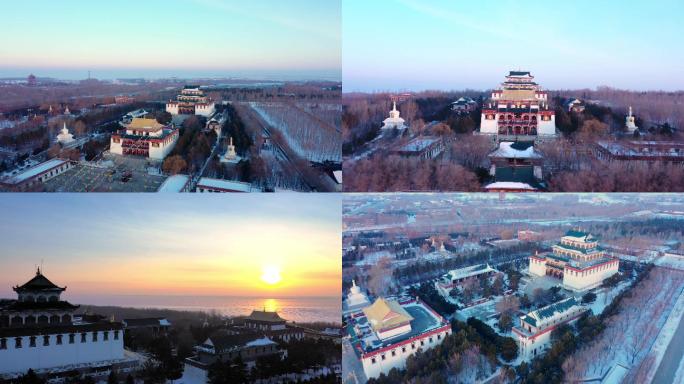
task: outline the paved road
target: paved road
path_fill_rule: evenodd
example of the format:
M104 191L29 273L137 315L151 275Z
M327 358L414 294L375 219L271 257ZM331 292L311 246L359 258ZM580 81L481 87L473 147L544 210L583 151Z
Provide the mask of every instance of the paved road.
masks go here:
M684 321L680 321L677 330L673 336L664 355L660 365L657 370L652 383L674 383L674 378L680 363L684 357Z

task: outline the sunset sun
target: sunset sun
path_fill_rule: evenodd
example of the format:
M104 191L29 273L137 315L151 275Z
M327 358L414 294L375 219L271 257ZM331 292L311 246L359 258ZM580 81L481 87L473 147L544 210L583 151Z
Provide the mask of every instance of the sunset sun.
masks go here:
M271 285L276 284L281 281L280 269L278 267L271 265L264 267L262 272L261 279L264 283Z

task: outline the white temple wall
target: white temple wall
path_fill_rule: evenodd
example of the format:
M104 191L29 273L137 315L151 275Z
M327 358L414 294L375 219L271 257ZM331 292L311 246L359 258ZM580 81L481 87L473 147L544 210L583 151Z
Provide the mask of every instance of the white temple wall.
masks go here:
M403 326L383 332L378 332L378 336L380 339L384 339L392 337L406 333L411 331L411 328L410 323Z
M207 106L196 105L195 108L195 114L208 117L214 114L215 110L215 107L213 103Z
M171 114L174 115L178 115L179 113L179 111L178 104L173 104L167 103L166 106L166 111Z
M430 349L440 344L449 333L448 331L444 331L437 334L422 338L424 345L420 346L420 341L416 340L413 344L415 345L415 349L411 348L411 344L405 344L380 354L375 355L372 357L367 357L362 359L363 368L367 378L378 378L382 372L386 374L393 368L404 369L406 364L406 359L420 350L425 350ZM437 335L440 335L440 340L437 339ZM432 337L432 343L428 340ZM401 350L405 346L405 352ZM385 357L384 361L382 358L383 354ZM394 351L394 357L392 354ZM375 361L373 364L373 358Z
M122 155L123 153L122 148L121 141L117 143L114 142L113 139L110 139L110 153L112 153Z
M159 147L153 147L151 142L149 145L149 158L155 160L162 160L171 152L175 145L178 139L178 134L175 134L172 140L166 144L160 143Z
M576 291L583 291L600 285L602 281L618 272L618 268L619 264L617 260L615 262L608 264L605 269L596 268L585 271L583 276L581 272L577 272L566 268L564 272L563 281L563 285L567 288Z
M546 272L546 263L543 261L538 260L534 258L530 257L529 260L529 273L536 276L545 276Z
M547 121L541 120L541 118L538 122L538 135L555 135L556 133L555 119L555 115L551 115L551 119Z
M497 122L498 117L494 117L496 118L492 120L486 120L484 112L481 117L481 122L480 131L481 133L490 134L496 134L498 133Z
M63 334L63 344L56 345L56 335L50 335L50 346L43 346L43 335L36 336L36 347L29 347L30 337L26 336L22 337L22 348L15 349L15 337L7 338L7 349L0 349L0 373L25 372L30 368L34 369L44 369L69 365L89 363L102 361L122 359L124 355L123 338L123 331L119 331L119 340L114 340L113 331L109 331L109 341L103 341L103 332L98 332L98 341L92 342L92 332L88 332L86 342L81 344L81 333L75 333L75 340L74 344L69 344L69 334Z

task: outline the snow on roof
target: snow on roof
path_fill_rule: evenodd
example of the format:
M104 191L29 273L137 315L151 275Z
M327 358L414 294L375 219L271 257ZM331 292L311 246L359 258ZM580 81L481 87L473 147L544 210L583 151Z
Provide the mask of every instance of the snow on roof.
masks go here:
M274 342L266 337L263 338L254 340L249 342L244 345L248 347L255 346L264 346L268 345L277 344Z
M487 264L479 264L477 265L471 266L454 270L449 271L448 274L451 279L457 279L474 276L481 274L496 271Z
M22 182L42 174L52 169L60 166L68 162L65 160L55 158L39 164L22 172L11 178L4 181L9 184L18 184Z
M201 187L214 188L233 191L244 192L251 192L251 184L243 182L210 178L204 177L199 180L197 187Z
M335 170L337 171L333 171L333 174L335 179L338 184L342 184L343 180L342 182L343 175L342 174L342 170Z
M485 186L485 189L498 189L521 190L528 190L532 191L537 190L527 183L513 182L495 182Z
M189 176L180 174L176 175L173 175L168 178L162 183L157 192L170 192L177 193L182 191L188 183L189 179Z
M439 140L440 139L436 138L424 137L426 138L416 138L404 145L401 149L403 151L418 152L423 150Z
M523 150L517 149L516 147L520 148L522 147L520 143L512 142L501 142L498 149L488 155L491 157L518 158L524 158L537 159L542 157L539 153L534 150L534 146L530 145Z

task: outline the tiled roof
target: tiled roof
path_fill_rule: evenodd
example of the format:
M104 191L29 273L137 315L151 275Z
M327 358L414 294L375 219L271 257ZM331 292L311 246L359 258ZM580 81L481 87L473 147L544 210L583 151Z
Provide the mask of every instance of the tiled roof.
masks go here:
M38 269L35 277L34 277L26 283L20 286L14 288L15 291L30 291L51 290L55 290L64 291L66 288L59 287L53 283L48 279L41 273L40 269Z

